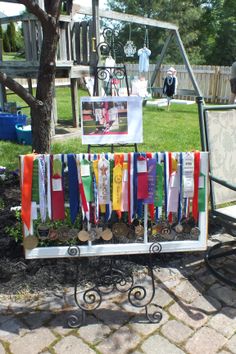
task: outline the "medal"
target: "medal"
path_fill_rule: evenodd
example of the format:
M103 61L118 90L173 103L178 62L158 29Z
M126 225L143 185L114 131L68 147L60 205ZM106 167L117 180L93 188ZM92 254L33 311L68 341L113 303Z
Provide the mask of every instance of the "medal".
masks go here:
M103 230L101 234L101 238L106 241L107 241L111 240L113 236L112 231L108 228L107 228Z
M78 234L78 236L77 236L80 241L85 242L89 240L90 236L88 232L84 230L81 230Z
M138 237L143 237L144 235L144 227L140 224L136 226L135 227L135 235Z
M176 233L181 234L182 233L184 229L182 225L181 224L177 224L174 229Z
M48 236L51 241L54 241L58 239L58 237L57 230L53 229L50 229L49 234L49 236Z
M28 250L31 250L37 247L38 243L38 238L36 236L30 235L26 237L25 237L23 241L24 248Z
M68 239L75 239L77 235L78 231L77 229L73 228L71 229L69 229L68 234Z
M58 239L60 242L64 242L68 241L69 237L69 231L70 231L69 227L64 226L62 227L61 228L57 230L58 235Z
M194 239L198 239L198 236L199 238L201 231L200 233L200 229L197 227L193 227L190 232L190 234Z
M38 226L37 230L37 234L39 238L39 239L43 240L48 239L50 231L50 227L46 224L41 224L39 225Z
M169 235L171 233L171 229L169 224L168 223L164 223L163 225L162 223L161 234L164 235Z
M119 222L115 223L112 227L112 232L115 237L119 237L122 236L127 237L127 236L129 232L129 230L126 224L121 222Z

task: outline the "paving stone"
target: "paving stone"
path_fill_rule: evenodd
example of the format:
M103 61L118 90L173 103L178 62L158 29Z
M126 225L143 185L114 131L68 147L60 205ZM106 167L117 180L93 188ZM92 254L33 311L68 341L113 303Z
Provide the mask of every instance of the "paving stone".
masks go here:
M195 299L191 304L192 307L201 312L203 312L207 315L211 315L215 313L221 309L222 307L221 303L216 299L210 296L202 295L201 295Z
M167 268L160 268L156 270L154 270L154 275L155 279L160 280L158 281L165 282L170 280L174 280L179 278L183 278L183 277L180 271L176 268L173 268L169 267Z
M156 289L154 298L152 302L158 305L158 306L165 307L169 305L173 300L172 296L164 289L162 285L158 286L159 285L156 285Z
M63 354L67 353L72 354L95 354L95 351L93 350L79 338L71 335L66 337L65 337L58 342L54 347L56 353L59 354Z
M141 349L145 354L151 354L149 353L156 354L184 354L184 352L176 346L163 337L157 334L151 336L142 344Z
M125 354L129 352L138 345L141 339L139 335L127 326L123 326L123 327L116 331L110 336L101 342L97 347L98 350L103 354L109 354L113 353L118 354Z
M217 353L218 354L231 354L231 352L223 350Z
M88 322L86 320L86 324L84 326L80 327L79 332L78 331L80 337L86 341L90 343L95 344L102 341L103 340L111 333L111 331L109 327L100 322L96 321L98 323L92 323L92 321Z
M34 329L42 327L45 323L46 321L47 323L52 316L53 315L49 312L41 311L36 311L38 312L33 312L23 317L24 321L26 322L28 326L31 330Z
M5 354L5 350L2 344L0 342L0 354Z
M199 292L199 285L197 284L195 284L195 286L187 280L182 280L180 284L175 287L177 288L173 289L174 294L179 298L185 301L190 303L201 294L200 293L201 290L205 290L201 288Z
M206 285L211 285L215 283L217 279L216 278L205 266L204 268L202 268L198 271L195 274L195 278L199 280L202 283Z
M6 321L1 324L0 329L0 339L5 340L9 342L12 342L16 337L25 333L30 330L28 329L27 329L23 323L23 322L18 319L13 317L14 318L10 318Z
M220 285L219 283L212 285L208 291L208 294L216 298L222 302L229 306L233 306L236 305L236 290L234 290L231 288L227 286Z
M227 342L226 347L228 349L233 353L236 354L236 334Z
M51 331L46 328L40 328L32 331L21 337L19 337L10 345L10 349L13 354L29 354L29 347L30 349L30 354L36 354L40 353L43 349L47 347L55 340L55 336L53 335Z
M221 311L213 316L209 322L208 325L216 330L228 338L232 336L234 334L236 327L236 308L227 307L223 307Z
M169 312L177 319L184 322L186 324L191 327L195 329L202 327L208 320L207 315L201 312L197 309L192 308L192 306L183 302L176 302L169 308Z
M140 316L142 315L138 315L132 318L129 323L129 327L133 330L141 334L142 335L148 336L149 335L155 331L168 321L169 317L167 313L163 310L160 310L162 317L161 321L158 323L151 323L151 322L147 320L146 315Z
M220 348L222 348L226 342L226 338L219 333L214 330L214 329L206 327L204 327L200 329L187 341L185 348L191 354L214 354L218 352Z
M101 321L112 329L114 330L119 328L123 325L128 322L131 316L128 312L124 311L118 306L117 305L110 302L106 303L103 303L99 308L94 311L94 315Z
M167 338L176 343L180 343L186 340L193 332L193 330L188 327L181 322L174 320L170 320L172 321L168 321L161 329L162 334Z

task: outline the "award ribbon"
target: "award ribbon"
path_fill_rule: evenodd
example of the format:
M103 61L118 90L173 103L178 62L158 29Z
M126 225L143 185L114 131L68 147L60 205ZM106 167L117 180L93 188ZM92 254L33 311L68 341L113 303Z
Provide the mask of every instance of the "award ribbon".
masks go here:
M206 176L202 173L200 173L199 182L198 199L198 206L199 212L205 212L206 210L205 197L206 199Z
M194 192L192 208L192 214L195 221L197 224L198 218L198 188L199 184L200 168L200 152L198 151L197 150L194 154Z
M80 170L82 182L86 199L87 203L92 202L93 200L92 180L91 167L91 162L86 159L82 159L80 162Z
M122 191L122 176L123 172L122 170L122 166L119 162L113 169L113 200L112 198L113 206L113 210L115 210L120 211L121 209Z
M133 158L133 153L128 153L128 196L129 208L128 212L129 222L130 224L133 220L134 210L134 185L133 180L134 182L133 171L133 163L134 165Z
M34 154L30 154L25 156L24 157L24 167L23 171L22 192L22 201L21 216L24 223L28 229L29 230L30 229L31 221L31 204L32 190L32 186L33 168Z
M137 159L137 176L138 174L137 181L137 198L138 200L142 200L148 198L148 181L147 162L147 158L144 156L139 156Z
M74 223L78 214L79 210L79 187L77 169L76 161L75 156L74 154L68 154L67 157L68 170L69 184L69 196L70 212L70 216L72 224Z
M154 205L155 196L156 186L156 167L157 163L156 158L154 158L152 157L152 153L147 153L146 155L148 159L147 161L148 177L148 198L144 199L143 203L148 204L148 205L150 217L153 221L154 219L155 212Z
M168 152L165 152L164 155L164 181L165 201L165 216L166 220L168 217L168 213L167 209L168 203L168 193L169 175L169 163Z
M175 212L173 213L177 213L178 212L179 198L180 177L180 173L179 168L177 171L177 166L176 159L172 159L174 158L172 156L171 162L169 159L169 164L173 164L171 169L172 171L170 176L170 180L168 192L168 213Z
M46 190L45 186L46 174L46 166L45 159L44 155L40 155L38 159L38 167L39 167L38 171L38 175L39 195L39 206L41 219L43 223L46 221Z
M55 155L50 157L51 163L51 195L52 215L52 219L55 220L64 220L65 218L64 199L64 195L62 179L62 164L61 155Z
M35 158L33 162L33 168L32 185L32 201L37 202L35 203L39 204L39 185L38 181L39 173L39 163L37 158Z
M129 186L128 171L128 164L127 162L123 162L123 166L122 183L122 196L121 207L121 211L125 211L125 212L129 210L128 195Z
M99 204L109 204L110 202L110 165L108 160L103 157L98 161L98 196Z
M179 173L179 193L178 210L178 220L179 224L180 224L182 217L182 211L183 207L182 204L183 190L182 186L183 170L183 156L182 151L179 155L179 169L178 167Z
M85 193L82 181L80 165L80 157L78 156L76 157L77 161L77 168L78 176L79 186L80 198L82 206L82 210L84 213L84 214L88 212L89 210L89 208L86 200Z

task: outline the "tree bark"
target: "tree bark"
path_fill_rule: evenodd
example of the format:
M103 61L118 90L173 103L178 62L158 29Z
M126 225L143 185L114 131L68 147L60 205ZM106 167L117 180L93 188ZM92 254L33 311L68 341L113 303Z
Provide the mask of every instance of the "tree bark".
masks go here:
M56 65L56 58L57 46L59 38L59 19L62 0L45 0L45 11L40 8L34 1L28 0L19 0L18 2L26 6L29 12L33 13L41 23L43 32L43 38L40 56L36 93L35 97L31 94L14 80L8 77L3 73L0 72L0 83L2 83L12 90L24 100L30 106L31 112L32 138L32 150L38 153L48 153L50 150L50 137L51 115L53 100L53 94Z

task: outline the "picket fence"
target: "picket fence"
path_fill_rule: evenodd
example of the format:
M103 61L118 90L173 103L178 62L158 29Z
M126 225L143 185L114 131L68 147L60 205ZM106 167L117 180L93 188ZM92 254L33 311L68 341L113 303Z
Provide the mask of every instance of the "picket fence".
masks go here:
M230 77L230 66L215 66L197 65L193 65L192 68L198 84L201 90L206 102L213 103L228 103L230 95L230 85L229 81ZM178 89L185 89L194 90L188 73L185 65L173 65L177 71L178 83ZM168 69L171 65L161 65L160 69L155 80L154 87L162 87ZM135 77L139 77L138 64L126 64L127 72L128 76L130 80ZM56 79L56 86L69 86L70 82L68 78L63 79ZM149 72L145 75L149 82L151 78L155 68L155 64L150 64L149 68ZM177 95L176 98L194 100L194 97L184 96ZM23 79L18 79L18 81L25 86L27 86L27 80ZM32 79L34 87L36 85L36 81Z

